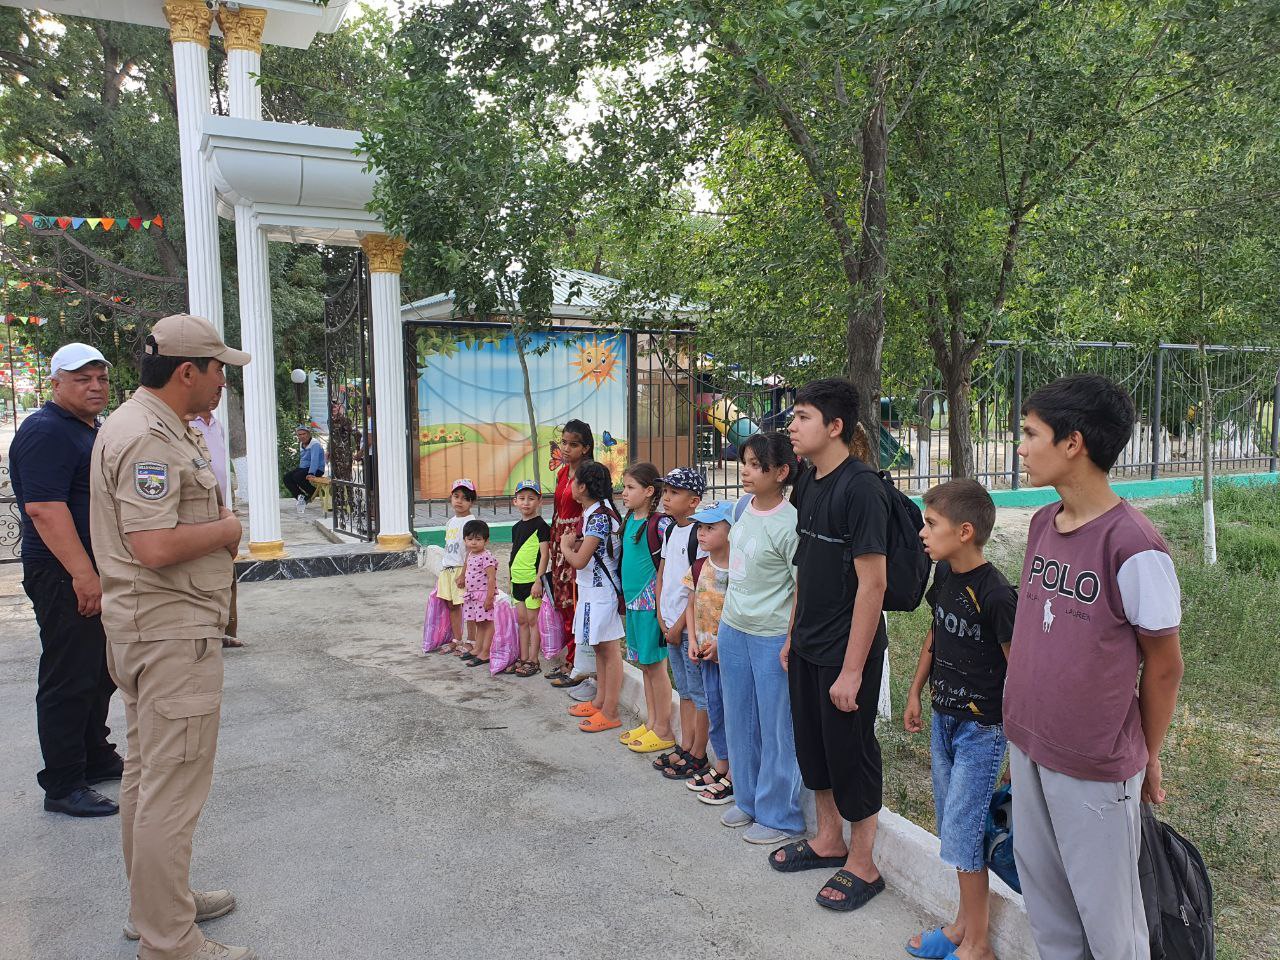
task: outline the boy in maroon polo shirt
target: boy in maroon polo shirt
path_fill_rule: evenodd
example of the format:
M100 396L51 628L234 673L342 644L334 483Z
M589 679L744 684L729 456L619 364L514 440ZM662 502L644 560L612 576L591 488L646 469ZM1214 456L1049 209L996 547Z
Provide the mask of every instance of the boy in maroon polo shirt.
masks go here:
M1174 709L1183 668L1179 643L1180 589L1166 544L1144 515L1121 499L1109 485L1108 472L1129 440L1137 417L1131 398L1110 380L1093 374L1062 378L1034 392L1023 406L1024 438L1018 450L1033 485L1053 485L1062 501L1038 510L1030 525L1004 698L1004 725L1010 745L1014 801L1014 851L1031 927L1042 960L1145 960L1151 953L1137 868L1140 840L1139 803L1164 801L1159 755Z

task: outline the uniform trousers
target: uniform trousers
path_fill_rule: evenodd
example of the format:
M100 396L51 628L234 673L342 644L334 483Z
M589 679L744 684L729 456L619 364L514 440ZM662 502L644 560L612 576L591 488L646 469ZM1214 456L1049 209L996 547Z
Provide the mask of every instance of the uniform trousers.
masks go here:
M40 632L42 651L39 664L36 703L38 736L45 765L36 778L48 797L58 799L85 785L86 776L109 771L120 762L115 748L107 739L110 732L106 724L110 700L115 688L107 668L105 638L100 616L81 617L71 577L58 561L25 563L23 587L32 602Z
M1138 870L1141 839L1140 798L1145 770L1124 781L1098 782L1078 779L1037 764L1010 743L1010 767L1013 789L1014 852L1030 926L1041 960L1149 960L1150 946Z
M140 934L139 960L176 960L197 951L205 940L195 921L195 904L189 882L192 836L210 788L219 726L223 679L221 634L207 639L179 639L110 643L109 664L126 709L129 745L119 797L124 861L130 889L130 915Z

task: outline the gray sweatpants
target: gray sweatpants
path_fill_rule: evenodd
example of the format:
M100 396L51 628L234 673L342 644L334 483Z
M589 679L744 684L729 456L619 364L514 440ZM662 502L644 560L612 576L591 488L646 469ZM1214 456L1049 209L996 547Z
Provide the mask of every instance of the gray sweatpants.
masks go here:
M1124 782L1097 782L1077 779L1036 764L1010 742L1013 807L1014 854L1032 932L1042 960L1150 960L1150 947L1138 872L1140 841L1140 796L1145 770Z

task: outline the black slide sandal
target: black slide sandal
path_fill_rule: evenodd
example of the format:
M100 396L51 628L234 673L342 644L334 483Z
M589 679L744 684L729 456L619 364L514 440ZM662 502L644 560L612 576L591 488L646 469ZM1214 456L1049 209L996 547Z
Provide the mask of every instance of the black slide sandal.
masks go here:
M886 888L883 877L879 877L875 882L868 883L849 871L840 868L824 886L845 891L845 899L836 900L823 897L821 889L816 897L816 903L837 912L850 912L863 906Z
M842 868L847 859L847 855L836 857L824 857L815 853L807 840L800 840L785 845L772 851L769 856L769 863L772 868L782 873L790 873L813 869L823 869ZM786 857L781 861L776 860L776 856L781 851Z

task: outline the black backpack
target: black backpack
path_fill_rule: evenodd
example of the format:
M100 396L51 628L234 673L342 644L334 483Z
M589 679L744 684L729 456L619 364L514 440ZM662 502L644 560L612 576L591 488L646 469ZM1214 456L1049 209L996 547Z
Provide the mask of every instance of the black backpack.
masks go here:
M1213 960L1216 954L1213 922L1211 881L1201 855L1194 845L1168 825L1158 820L1151 804L1142 804L1142 839L1139 860L1139 875L1149 932L1152 960Z
M690 569L698 558L699 546L697 535L698 528L701 524L697 521L691 521L687 551ZM669 542L678 526L674 521L667 527L664 537L664 545Z
M889 511L886 544L886 587L882 607L883 611L908 612L918 608L928 584L931 562L918 535L924 525L922 513L913 501L898 489L887 472L879 471L877 475L886 489ZM838 468L837 484L829 496L832 504L847 504L851 488L850 480L861 470L871 469L860 461L851 458ZM799 504L802 489L812 482L814 471L812 467L801 475L793 495L793 503ZM847 545L850 537L846 521L847 507L839 510L836 527Z

